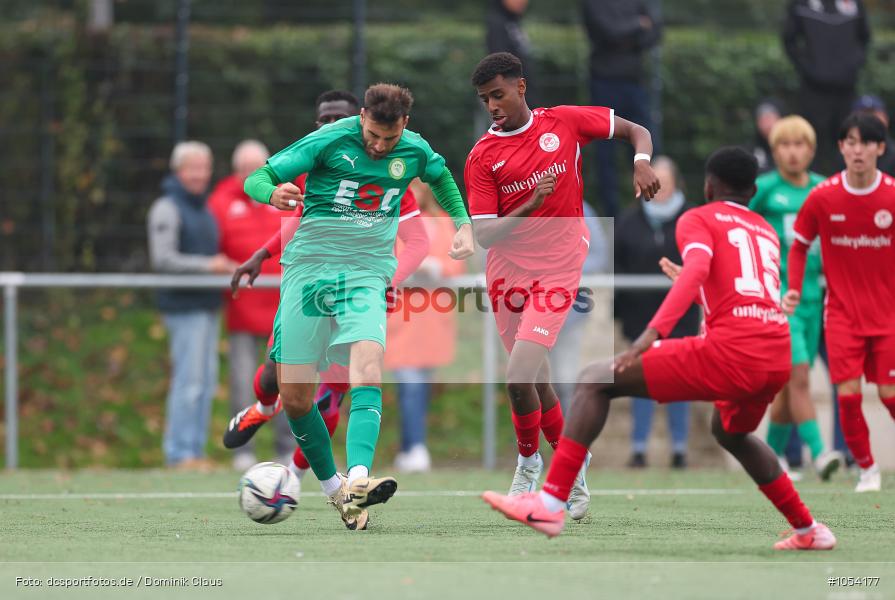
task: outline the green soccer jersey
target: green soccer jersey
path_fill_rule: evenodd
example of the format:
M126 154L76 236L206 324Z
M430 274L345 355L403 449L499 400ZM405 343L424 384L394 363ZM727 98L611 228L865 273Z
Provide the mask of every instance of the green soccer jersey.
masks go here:
M323 127L299 140L270 158L267 163L281 183L291 181L301 174L307 173L302 222L292 240L286 245L281 262L286 265L298 263L321 263L342 265L348 270L371 271L391 279L396 267L394 248L401 202L409 183L417 176L427 183L435 182L445 170L445 162L418 133L406 130L393 150L384 158L374 161L365 152L359 117L350 117Z
M809 171L809 183L804 187L796 187L787 181L775 170L759 177L756 182L757 192L748 207L763 216L776 231L781 245L781 289L786 292L788 251L794 240L793 226L798 212L811 190L826 178L818 174ZM801 298L805 301L821 301L822 295L819 280L822 270L820 248L817 239L809 249Z

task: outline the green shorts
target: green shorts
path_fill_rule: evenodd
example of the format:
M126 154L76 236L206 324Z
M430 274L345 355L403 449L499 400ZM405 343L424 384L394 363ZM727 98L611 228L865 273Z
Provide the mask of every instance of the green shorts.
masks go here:
M792 364L805 364L812 366L818 352L822 320L823 306L821 302L804 302L799 305L794 314L789 319L791 334L791 342Z
M385 349L387 278L370 271L352 271L336 265L319 264L284 267L281 285L280 302L274 323L274 338L269 357L279 364L316 364L321 372L335 363L347 366L351 343L366 340L378 342Z

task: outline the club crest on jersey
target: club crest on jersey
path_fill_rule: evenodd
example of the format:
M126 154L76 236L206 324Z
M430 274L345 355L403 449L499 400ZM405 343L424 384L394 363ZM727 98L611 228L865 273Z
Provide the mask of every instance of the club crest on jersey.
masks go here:
M874 222L878 228L883 229L887 229L892 225L893 219L892 213L888 210L884 209L880 209L874 216Z
M390 161L388 168L388 172L390 176L394 179L399 179L403 178L406 172L406 164L404 160L400 158L395 158Z
M548 132L541 135L539 139L539 144L542 150L546 152L554 152L560 147L560 140L558 136L552 132Z

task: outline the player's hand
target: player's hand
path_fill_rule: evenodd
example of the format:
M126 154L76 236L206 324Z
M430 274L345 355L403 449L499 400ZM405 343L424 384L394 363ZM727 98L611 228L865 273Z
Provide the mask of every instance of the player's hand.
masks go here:
M652 168L647 160L639 160L634 163L634 176L633 181L634 185L635 197L638 198L642 197L647 200L651 200L660 189L660 183Z
M263 262L271 256L266 249L262 248L257 251L246 261L237 267L231 279L231 290L233 298L237 298L239 289L241 285L243 277L247 277L246 287L251 288L256 278L260 275Z
M800 292L796 290L788 290L783 296L781 304L783 311L787 316L793 315L800 302Z
M292 183L288 182L277 186L270 198L270 204L280 210L287 211L293 211L303 199L304 197L299 188Z
M208 268L210 272L218 274L229 274L233 272L236 267L236 263L223 254L216 254L210 260Z
M652 328L647 328L632 344L629 349L616 357L612 366L614 372L620 373L631 367L642 354L648 350L659 337L658 331Z
M475 251L475 247L473 235L472 226L468 223L460 226L453 239L451 248L448 253L451 258L455 260L462 260L473 255Z
M682 270L682 266L675 263L666 257L662 257L659 262L659 265L664 274L674 283L680 275Z
M541 207L546 199L546 197L554 192L556 183L556 175L551 173L546 173L538 182L535 191L529 203L530 209L535 210Z

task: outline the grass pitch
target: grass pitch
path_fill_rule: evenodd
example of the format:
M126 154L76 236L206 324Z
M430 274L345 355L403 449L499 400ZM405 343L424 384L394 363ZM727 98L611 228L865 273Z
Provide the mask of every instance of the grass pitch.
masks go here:
M590 516L579 523L568 523L564 535L552 541L491 511L477 496L483 489L505 489L511 473L470 470L400 477L398 495L387 504L372 508L370 530L352 533L343 528L336 512L326 505L314 478L307 478L298 511L280 525L258 525L243 515L236 504L237 473L226 472L202 475L149 471L22 472L0 475L0 597L5 598L225 598L258 595L288 598L516 598L553 596L681 598L752 598L761 593L785 593L788 598L893 598L895 592L895 477L886 477L882 493L854 495L852 479L842 474L829 485L813 481L796 484L816 518L827 523L840 540L833 552L779 553L770 548L788 525L742 473L702 471L591 472L589 482L593 495ZM838 577L877 577L858 586ZM82 577L115 579L113 588Z

